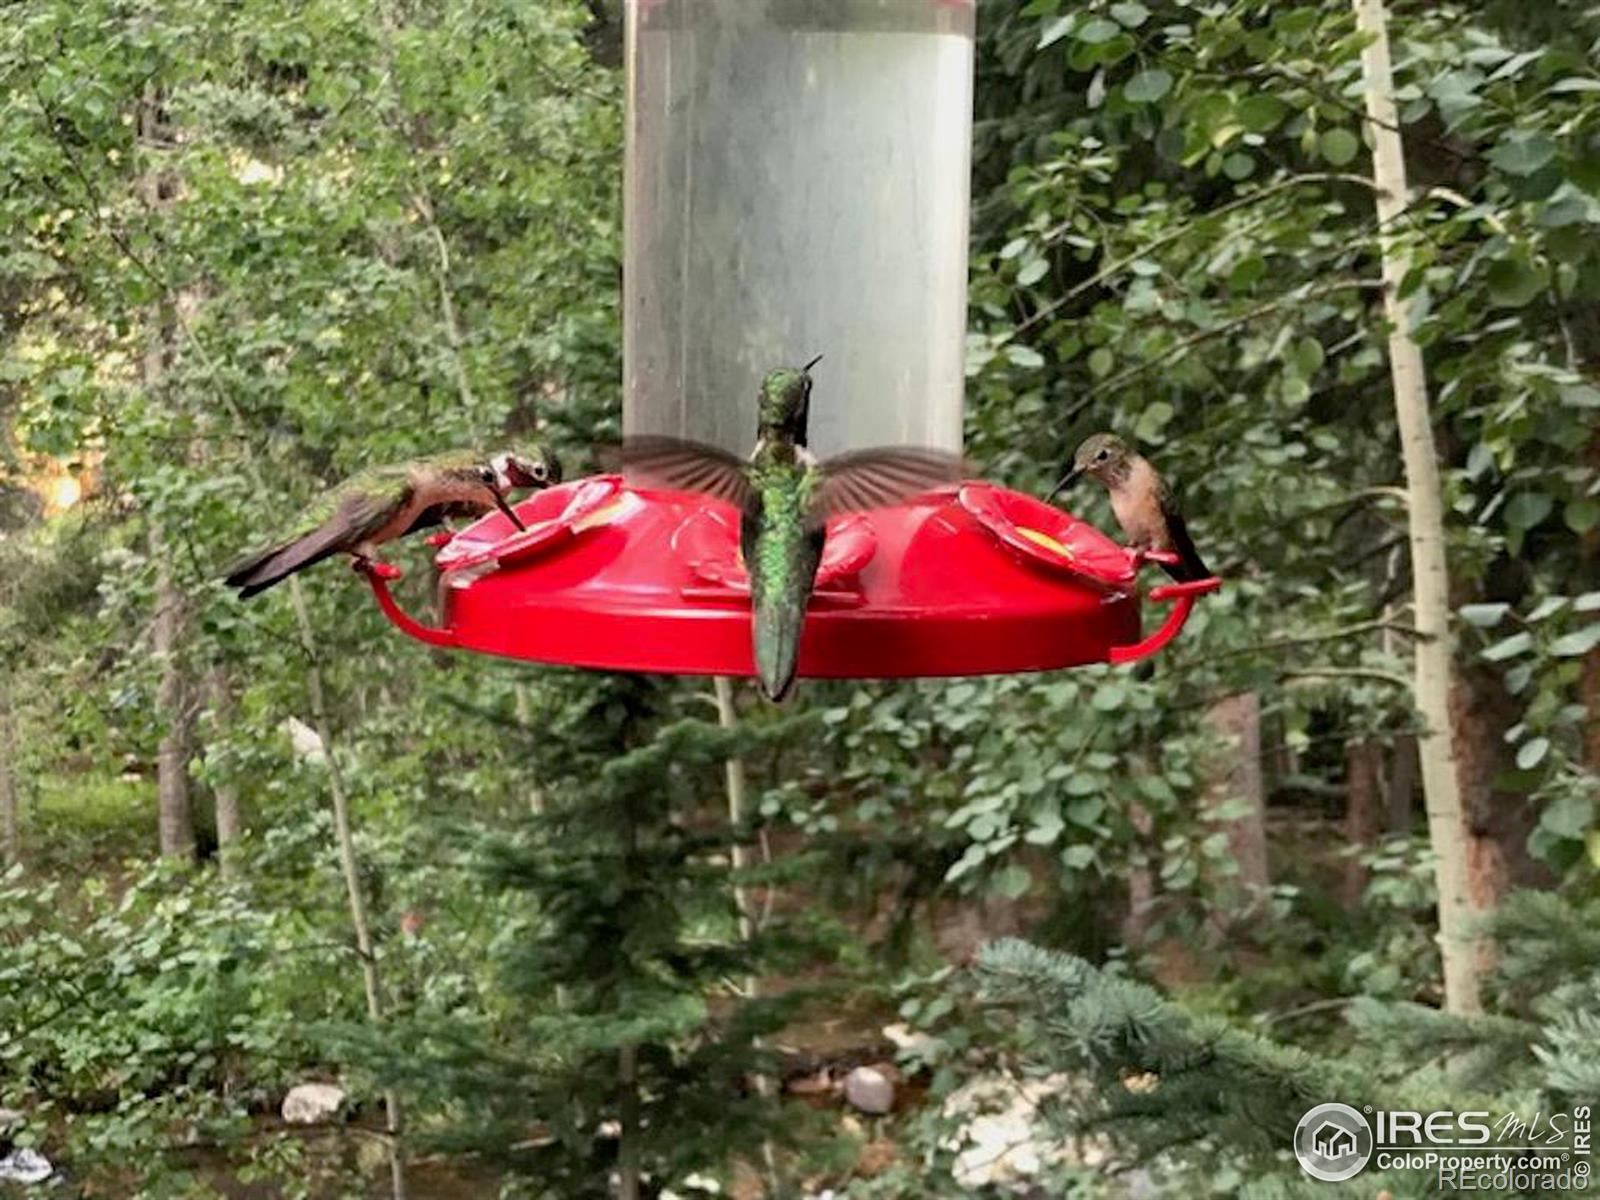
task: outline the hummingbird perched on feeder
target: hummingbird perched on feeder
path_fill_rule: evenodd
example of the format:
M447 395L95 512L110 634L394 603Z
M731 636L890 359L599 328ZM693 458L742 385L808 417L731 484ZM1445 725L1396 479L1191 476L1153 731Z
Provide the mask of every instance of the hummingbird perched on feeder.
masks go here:
M844 513L892 505L963 477L965 467L959 455L928 448L897 446L850 451L819 462L807 448L812 369L821 356L801 367L776 369L764 377L759 392L757 443L748 461L717 447L667 436L638 436L624 439L620 459L632 482L705 494L735 505L741 512L740 547L750 583L755 665L760 685L769 699L782 701L793 687L806 610L821 560L827 520Z
M1209 578L1212 574L1201 558L1190 537L1171 486L1145 458L1111 433L1100 433L1083 440L1074 456L1072 468L1051 490L1049 501L1084 474L1096 479L1107 487L1114 515L1133 548L1155 554L1151 555L1175 581L1184 582Z
M243 559L231 569L225 581L247 599L295 573L341 551L350 555L357 570L373 570L376 547L393 539L453 518L474 518L498 507L520 531L524 526L504 496L516 488L545 488L561 481L561 466L553 453L538 447L529 453L501 452L486 461L471 452L451 452L406 463L372 468L331 490L306 513L299 532Z

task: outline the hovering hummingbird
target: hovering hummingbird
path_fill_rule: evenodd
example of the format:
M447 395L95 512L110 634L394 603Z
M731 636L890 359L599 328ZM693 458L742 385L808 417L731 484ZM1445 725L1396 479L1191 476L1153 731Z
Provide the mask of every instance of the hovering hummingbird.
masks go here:
M349 553L358 570L371 566L377 546L417 530L442 523L445 519L476 517L496 507L520 529L525 528L504 497L507 491L518 488L543 488L561 481L561 467L554 454L537 447L531 454L500 453L486 462L468 452L453 452L363 472L328 493L308 511L299 532L238 562L225 579L245 599L338 552Z
M1176 561L1160 563L1165 571L1179 583L1208 578L1212 576L1192 542L1170 485L1143 456L1112 434L1096 434L1083 441L1075 452L1072 469L1058 482L1047 499L1051 499L1086 473L1106 485L1115 517L1133 548L1174 556Z
M773 370L763 379L759 395L757 444L748 462L714 446L663 436L625 438L620 455L633 483L704 493L737 506L741 512L741 550L750 581L755 666L763 691L772 700L784 700L793 686L806 609L821 559L827 519L842 513L887 506L963 477L962 458L940 450L911 447L883 447L852 451L818 462L806 448L812 380L809 372L821 356L802 367Z

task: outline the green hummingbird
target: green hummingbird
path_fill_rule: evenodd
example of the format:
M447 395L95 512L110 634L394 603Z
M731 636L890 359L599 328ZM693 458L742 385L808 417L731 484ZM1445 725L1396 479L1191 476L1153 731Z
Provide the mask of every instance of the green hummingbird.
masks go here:
M1108 490L1114 515L1134 549L1153 551L1172 560L1160 564L1175 581L1183 582L1209 578L1212 573L1202 559L1189 534L1172 487L1150 462L1113 434L1103 433L1086 438L1075 452L1073 466L1050 493L1050 500L1084 474L1099 480Z
M528 453L504 452L485 460L470 452L450 452L410 462L368 469L331 490L306 512L296 533L244 558L232 567L225 579L245 599L338 552L350 553L357 569L371 569L377 546L403 535L456 518L473 518L498 507L519 529L525 528L504 495L515 488L545 488L561 481L561 465L553 453L538 447Z
M764 693L774 701L785 699L794 683L805 614L821 559L827 519L843 513L891 505L964 477L964 462L958 455L924 447L883 447L851 451L820 462L806 449L812 381L809 372L821 356L799 368L782 368L766 374L759 391L757 446L747 462L717 447L667 436L636 436L624 440L620 457L632 483L702 493L735 505L741 511L740 546L750 582L755 668Z

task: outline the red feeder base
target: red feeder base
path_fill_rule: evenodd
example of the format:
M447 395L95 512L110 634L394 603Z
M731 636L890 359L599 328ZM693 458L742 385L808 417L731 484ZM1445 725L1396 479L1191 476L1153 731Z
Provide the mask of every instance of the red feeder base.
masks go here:
M900 505L831 521L802 647L798 673L815 678L946 676L1037 671L1099 662L1126 663L1156 652L1181 630L1197 595L1221 585L1217 579L1154 588L1150 599L1176 601L1161 629L1142 640L1136 573L1142 559L1076 518L1030 497L978 481ZM502 514L488 514L440 549L443 627L423 627L400 610L380 574L369 578L384 613L403 631L427 643L540 662L624 671L741 676L753 675L748 587L738 548L738 514L732 507L696 494L630 489L618 476L598 476L542 491L516 507L527 531L519 533Z

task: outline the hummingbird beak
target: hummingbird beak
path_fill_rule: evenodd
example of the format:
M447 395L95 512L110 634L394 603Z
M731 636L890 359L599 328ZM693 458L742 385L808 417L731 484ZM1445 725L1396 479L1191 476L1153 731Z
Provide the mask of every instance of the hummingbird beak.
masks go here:
M808 373L812 367L822 360L824 354L818 354L801 368L802 373Z
M526 531L526 526L506 500L502 491L497 487L490 487L497 508L508 518L519 532Z
M1060 493L1074 484L1082 473L1080 469L1074 468L1060 479L1046 498L1046 503L1053 502Z

